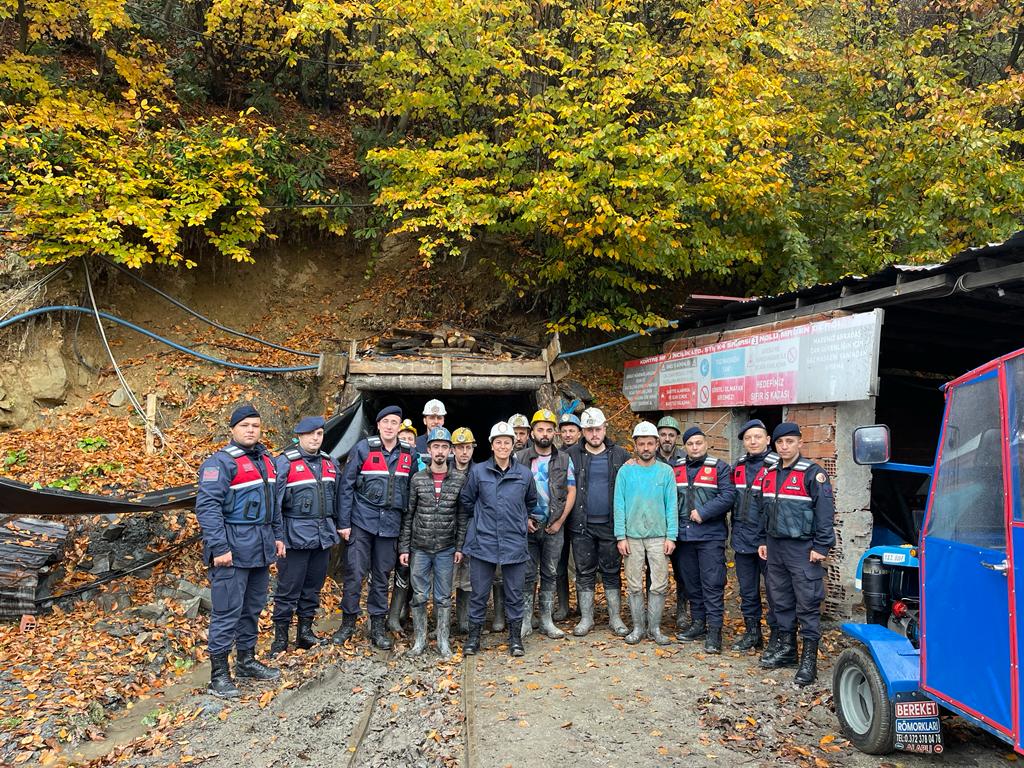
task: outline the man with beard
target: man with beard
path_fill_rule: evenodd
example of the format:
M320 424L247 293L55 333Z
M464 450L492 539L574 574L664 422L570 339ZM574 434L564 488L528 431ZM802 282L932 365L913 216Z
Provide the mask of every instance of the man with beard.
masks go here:
M532 444L515 454L515 461L530 469L537 484L537 501L530 514L538 527L529 537L530 567L526 577L525 615L522 634L524 638L532 633L531 620L535 585L540 574L539 618L541 631L550 638L557 639L564 637L564 632L554 625L552 616L557 568L564 538L563 525L574 503L576 494L574 469L569 455L553 446L557 419L549 409L539 409L532 418Z
M606 437L606 418L599 408L587 408L581 418L584 439L568 451L577 473L577 495L567 525L571 538L576 571L576 591L581 618L572 633L581 637L587 635L594 626L596 575L600 571L608 608L609 627L617 637L625 636L628 631L621 618L621 556L618 550L613 521L613 504L616 475L629 458L629 453Z
M444 427L434 427L428 434L427 448L431 459L430 466L412 477L408 509L402 521L402 532L399 543L399 557L402 565L410 568L413 597L411 607L414 630L414 642L409 655L421 655L427 646L427 604L432 592L439 655L446 660L452 658L448 642L450 625L450 600L454 568L463 558L462 549L468 523L467 514L458 500L466 475L448 465L452 438Z
M625 559L625 569L633 628L624 640L630 644L638 644L646 635L661 646L672 642L661 631L660 626L668 583L667 558L674 552L677 529L676 492L674 474L670 466L656 460L658 434L655 426L647 421L637 424L633 431L636 454L635 462L621 467L616 478L614 497L614 528L618 550ZM646 617L644 610L644 562L652 575Z

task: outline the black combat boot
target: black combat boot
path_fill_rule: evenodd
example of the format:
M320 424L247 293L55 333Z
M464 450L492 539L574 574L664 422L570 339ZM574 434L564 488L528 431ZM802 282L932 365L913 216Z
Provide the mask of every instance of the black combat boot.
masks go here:
M817 679L817 656L819 641L804 639L800 657L799 668L795 675L794 680L795 684L802 687L809 685Z
M463 651L464 655L474 655L478 653L480 646L481 635L483 627L482 623L470 623L467 640L463 647Z
M745 618L745 632L733 645L731 650L738 651L745 651L753 649L760 649L764 646L764 642L759 620Z
M343 614L342 624L339 629L333 634L331 639L334 644L343 644L351 639L355 635L356 627L357 614L346 614Z
M211 655L211 680L208 687L209 693L221 698L236 698L241 696L241 692L232 680L228 658L228 653Z
M760 666L765 669L773 669L797 666L796 631L776 633L780 635L779 644L775 652L769 656L767 651L761 656Z
M769 625L769 639L763 652L762 659L777 652L781 639L781 634L776 626Z
M688 609L686 596L681 584L677 583L676 596L676 610L675 621L677 632L679 633L687 631L690 627L692 622Z
M256 659L254 649L236 650L236 656L235 673L237 677L268 681L278 679L281 673L278 669L266 666Z
M393 646L393 641L389 636L386 629L384 616L370 616L371 625L370 636L373 646L381 650L391 650Z
M298 620L298 625L296 637L296 647L302 649L309 649L319 645L321 641L320 637L315 634L312 627L314 619L311 617L300 617Z
M290 622L274 622L274 638L271 646L269 650L269 655L275 656L286 651L288 647L290 626Z
M524 616L525 621L521 622L509 622L509 651L511 656L516 657L521 657L525 655L525 649L523 643L521 634L523 625L528 623L528 617Z
M705 618L692 621L688 629L682 632L677 633L676 638L678 642L685 642L699 640L705 637L707 630Z
M722 627L708 627L704 643L705 652L712 654L720 654L722 647Z

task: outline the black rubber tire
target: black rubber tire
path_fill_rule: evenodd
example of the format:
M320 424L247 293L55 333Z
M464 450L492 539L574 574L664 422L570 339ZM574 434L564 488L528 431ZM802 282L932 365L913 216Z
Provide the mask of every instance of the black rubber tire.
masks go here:
M894 749L893 707L884 682L870 653L862 646L854 646L843 651L837 660L833 672L833 694L836 712L843 732L858 750L867 754L882 755L891 753ZM870 696L870 721L864 729L866 717L864 702L844 700L844 694L849 699L850 688L859 680L859 689ZM858 730L859 724L864 732Z

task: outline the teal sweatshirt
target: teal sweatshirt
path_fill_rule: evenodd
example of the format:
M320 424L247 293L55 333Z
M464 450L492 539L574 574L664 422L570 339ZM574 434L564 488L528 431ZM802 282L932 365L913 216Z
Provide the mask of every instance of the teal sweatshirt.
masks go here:
M678 520L676 483L672 468L657 460L652 466L623 465L616 476L614 496L614 531L616 539L635 538L664 538L673 541L677 538Z

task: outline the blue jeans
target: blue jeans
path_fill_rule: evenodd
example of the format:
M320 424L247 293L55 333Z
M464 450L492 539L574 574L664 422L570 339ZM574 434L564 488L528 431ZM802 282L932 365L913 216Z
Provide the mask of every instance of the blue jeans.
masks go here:
M455 548L451 547L434 553L421 550L413 550L410 555L410 576L413 595L411 607L426 606L433 586L433 603L435 608L449 608L453 582Z

